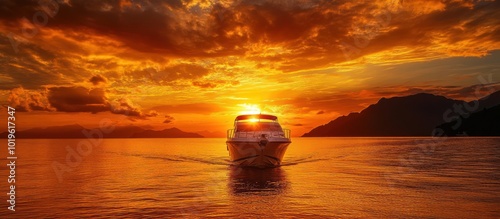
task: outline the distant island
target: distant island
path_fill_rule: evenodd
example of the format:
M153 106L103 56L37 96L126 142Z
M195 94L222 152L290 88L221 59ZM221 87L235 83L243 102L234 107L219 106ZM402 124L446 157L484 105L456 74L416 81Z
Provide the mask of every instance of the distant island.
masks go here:
M319 126L304 134L303 137L359 136L428 136L435 135L437 130L447 136L500 136L500 90L476 101L467 102L460 100L455 100L444 97L426 93L422 93L408 96L388 98L383 98L358 113L351 113L346 116L342 116L324 125Z
M185 132L176 128L171 128L157 131L155 130L150 130L135 126L116 126L111 132L102 134L104 138L203 138L203 136L196 133ZM84 130L88 131L91 130L79 125L75 124L73 125L55 126L44 128L35 128L17 132L16 134L16 138L22 138L26 139L35 138L44 138L48 139L59 138L86 138ZM7 132L0 133L0 138L7 138Z

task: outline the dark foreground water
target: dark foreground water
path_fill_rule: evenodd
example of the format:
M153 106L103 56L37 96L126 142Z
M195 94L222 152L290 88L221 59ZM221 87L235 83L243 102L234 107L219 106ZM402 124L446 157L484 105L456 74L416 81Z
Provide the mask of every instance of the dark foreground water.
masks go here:
M1 218L44 218L107 217L208 218L214 217L241 218L484 218L500 218L500 138L456 138L436 141L430 138L294 138L285 156L284 166L271 169L244 169L228 165L225 139L104 139L91 149L84 146L90 143L86 139L36 140L21 140L17 141L16 202L15 213L7 210L8 174L6 167L7 150L2 150L1 190L4 199L0 213ZM84 156L76 157L79 149Z

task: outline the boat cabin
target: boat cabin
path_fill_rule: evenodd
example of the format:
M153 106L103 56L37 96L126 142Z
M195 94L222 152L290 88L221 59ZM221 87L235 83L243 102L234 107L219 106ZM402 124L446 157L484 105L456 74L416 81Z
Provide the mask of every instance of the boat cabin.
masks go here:
M249 138L266 136L266 137L289 138L290 131L282 128L278 121L278 119L276 116L264 114L256 114L254 115L241 115L236 117L234 124L234 129L228 130L228 138Z

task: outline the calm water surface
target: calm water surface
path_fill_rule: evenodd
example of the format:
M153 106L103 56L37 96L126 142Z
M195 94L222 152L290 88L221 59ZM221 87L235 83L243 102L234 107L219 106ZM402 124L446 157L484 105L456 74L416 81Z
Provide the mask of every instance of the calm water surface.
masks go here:
M8 211L5 200L0 215L4 218L43 218L106 217L209 218L213 217L242 218L471 218L500 218L500 138L455 138L437 142L430 138L294 138L288 150L282 167L269 169L238 168L229 165L225 139L105 139L80 161L71 160L74 167L67 166L60 182L53 168L54 161L66 166L67 147L74 148L83 140L75 139L53 139L19 140L17 144L17 201L15 214ZM8 191L7 170L2 167L3 187L4 194ZM6 164L6 150L2 150L2 162Z

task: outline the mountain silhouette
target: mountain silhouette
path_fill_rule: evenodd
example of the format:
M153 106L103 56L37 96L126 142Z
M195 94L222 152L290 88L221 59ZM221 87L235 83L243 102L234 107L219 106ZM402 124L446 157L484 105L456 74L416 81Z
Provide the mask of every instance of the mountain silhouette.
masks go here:
M439 125L438 128L443 129L445 136L500 136L500 105L496 105L496 106L488 108L484 108L480 111L471 114L466 117L468 118L461 117L461 119Z
M175 128L165 129L160 131L148 130L135 126L118 126L109 132L101 132L104 138L200 138L204 137L196 133L185 132ZM35 138L44 138L48 139L55 138L87 138L83 132L85 131L89 132L92 130L100 130L98 129L88 129L75 123L74 125L55 126L44 128L35 128L16 132L15 134L16 138L24 139ZM0 138L6 138L8 133L4 132L0 134Z
M482 111L480 110L491 108L500 104L500 91L495 91L497 92L492 93L489 95L478 100L479 106L479 108L475 111ZM472 101L468 103L472 106L474 101Z
M455 100L444 97L426 93L421 93L403 97L383 98L358 113L352 113L346 116L342 116L326 124L315 128L302 136L305 137L351 136L431 136L436 127L446 122L451 122L462 117L462 113L466 117L466 113L471 114L467 109L471 109L474 104L480 104L475 109L476 112L496 104L500 104L500 92L496 92L478 101L465 102L461 100ZM457 108L463 111L457 111Z

